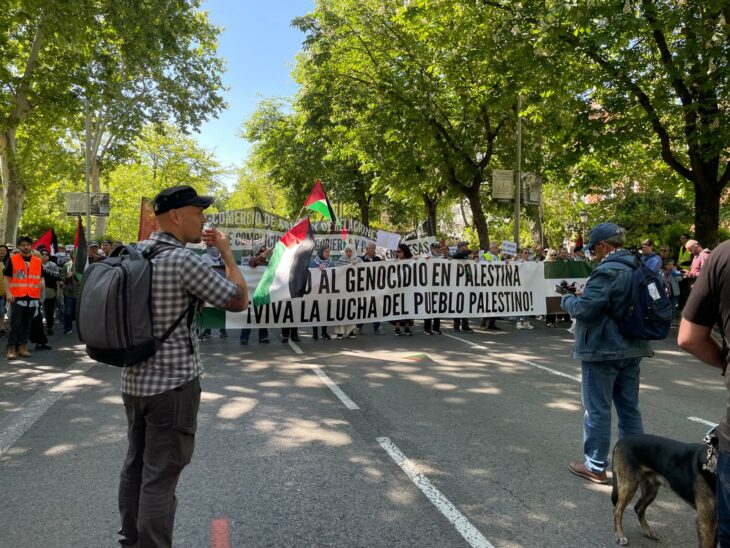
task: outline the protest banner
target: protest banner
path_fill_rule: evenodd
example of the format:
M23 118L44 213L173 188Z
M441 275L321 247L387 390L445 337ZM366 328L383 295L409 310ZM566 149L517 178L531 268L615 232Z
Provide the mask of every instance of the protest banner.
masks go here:
M509 256L513 257L517 255L517 246L516 242L505 240L502 242L501 251L503 256Z
M245 312L233 313L210 307L204 309L202 327L210 328L304 327L412 319L542 315L546 313L547 287L545 281L543 263L494 263L423 258L414 260L387 261L324 269L310 269L307 289L303 297L256 307L252 305ZM242 267L242 271L252 291L255 286L255 276L261 268Z

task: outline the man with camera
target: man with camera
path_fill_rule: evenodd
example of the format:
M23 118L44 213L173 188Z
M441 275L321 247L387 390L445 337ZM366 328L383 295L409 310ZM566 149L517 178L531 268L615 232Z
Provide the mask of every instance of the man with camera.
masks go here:
M615 405L618 418L619 437L644 432L638 403L641 357L654 355L647 340L626 338L613 318L618 317L627 309L633 285L634 258L630 252L624 249L625 230L610 222L598 224L591 232L587 248L600 262L589 278L583 290L571 294L565 286L556 286L555 290L562 295L561 307L577 320L573 358L581 360L582 378L582 399L585 409L583 429L583 461L569 463L570 472L596 483L606 483L611 431L611 405Z

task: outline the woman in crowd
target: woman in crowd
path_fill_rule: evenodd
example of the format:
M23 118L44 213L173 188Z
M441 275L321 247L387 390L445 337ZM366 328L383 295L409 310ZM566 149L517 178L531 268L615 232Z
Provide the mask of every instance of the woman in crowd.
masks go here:
M409 326L410 324L410 320L401 320L394 322L395 330L393 335L398 336L404 335L409 336L413 335ZM396 251L397 260L411 259L413 256L409 248L406 244L400 243ZM401 333L401 327L405 328Z
M4 336L8 333L5 327L6 303L5 288L4 279L0 280L0 336ZM10 248L6 245L2 244L0 247L0 268L4 270L10 258Z
M355 248L352 244L348 244L345 248L342 254L337 261L337 267L347 267L362 263L362 259L355 253ZM352 338L356 337L355 332L358 324L348 324L346 325L341 325L335 326L335 333L338 339L341 339L345 337Z
M336 266L334 261L330 256L330 248L325 247L315 255L310 264L310 268L317 268L320 270ZM321 326L322 339L327 340L331 338L328 333L327 326ZM313 338L315 341L319 339L319 329L316 325L313 329Z

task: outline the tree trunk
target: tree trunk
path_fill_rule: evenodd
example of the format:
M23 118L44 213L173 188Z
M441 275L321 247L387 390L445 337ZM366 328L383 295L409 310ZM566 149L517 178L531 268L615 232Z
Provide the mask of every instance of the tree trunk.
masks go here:
M464 192L469 201L470 206L472 213L472 221L478 235L480 248L485 250L489 248L489 234L487 221L482 206L480 198L480 185L476 182L473 186Z
M17 236L17 230L21 215L25 191L21 184L17 158L16 129L11 129L0 135L0 174L2 178L3 194L3 204L0 228L0 241L15 243Z
M718 182L706 184L695 184L695 238L703 247L712 248L716 246L718 242L718 235L720 204L722 189Z
M361 222L365 227L369 227L369 218L370 198L366 196L364 199L360 200Z
M423 198L425 210L430 227L429 236L436 236L436 220L438 200L432 199L425 193L422 196Z
M100 181L100 172L101 168L99 164L98 158L94 158L91 164L91 188L92 192L101 192ZM98 240L104 236L107 228L108 217L98 216L96 219L94 233L94 238Z

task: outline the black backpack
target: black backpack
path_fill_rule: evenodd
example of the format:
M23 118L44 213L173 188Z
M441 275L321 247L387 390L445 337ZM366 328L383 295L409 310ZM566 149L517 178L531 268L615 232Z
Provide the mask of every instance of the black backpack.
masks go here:
M634 256L631 291L628 301L628 307L621 311L612 311L611 316L616 323L622 335L630 339L653 340L661 340L667 337L673 320L674 309L666 293L663 282L658 273L648 267L639 259Z
M84 273L77 313L77 327L80 340L86 344L87 354L94 360L111 365L123 367L138 364L152 357L187 315L188 330L192 327L197 299L193 298L190 304L160 338L155 337L153 331L152 304L152 278L153 266L151 259L161 253L177 247L169 244L157 244L150 250L143 253L131 246L117 246L109 257L88 267ZM192 352L192 339L189 343Z

